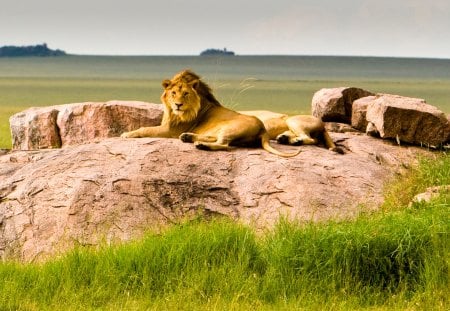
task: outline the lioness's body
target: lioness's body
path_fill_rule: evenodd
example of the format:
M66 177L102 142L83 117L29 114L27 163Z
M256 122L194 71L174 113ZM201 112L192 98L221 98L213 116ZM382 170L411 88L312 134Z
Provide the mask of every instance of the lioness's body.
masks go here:
M287 116L289 115L263 110L256 111L239 111L243 114L257 117L262 121L271 139L274 139L281 144L300 145L316 145L322 142L328 149L339 153L343 153L342 149L336 147L328 132L326 131L324 123L319 119L313 116L307 115L303 115Z
M171 80L163 80L164 91L160 99L164 105L164 112L161 125L153 127L144 127L134 131L124 133L120 136L128 138L149 137L179 138L184 142L192 142L197 148L207 150L227 150L231 146L253 146L259 144L267 151L285 157L294 156L299 153L289 154L278 151L269 145L270 138L261 120L256 117L242 114L224 107L213 96L209 87L194 73L190 71L184 71L174 76Z

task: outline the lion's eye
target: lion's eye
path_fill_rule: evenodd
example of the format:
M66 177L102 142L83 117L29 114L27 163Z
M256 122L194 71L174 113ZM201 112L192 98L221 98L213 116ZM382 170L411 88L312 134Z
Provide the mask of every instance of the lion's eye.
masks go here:
M172 90L171 95L175 96L177 94L175 93L177 92L173 91Z
M183 95L183 97L186 97L190 94L188 92L184 92Z

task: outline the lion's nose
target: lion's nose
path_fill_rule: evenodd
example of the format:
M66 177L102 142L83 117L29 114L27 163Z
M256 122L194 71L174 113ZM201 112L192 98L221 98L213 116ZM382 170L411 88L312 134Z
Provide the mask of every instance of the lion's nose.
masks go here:
M183 104L184 103L175 103L177 110L179 110Z

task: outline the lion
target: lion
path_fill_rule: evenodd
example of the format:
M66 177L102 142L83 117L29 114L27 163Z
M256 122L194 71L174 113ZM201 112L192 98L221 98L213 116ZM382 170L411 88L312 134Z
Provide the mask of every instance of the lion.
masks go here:
M188 69L177 74L170 80L165 80L161 83L164 89L160 99L164 105L164 111L162 121L159 126L143 127L133 131L123 133L120 137L127 138L149 137L178 138L185 142L194 143L196 148L204 150L228 150L232 147L241 146L260 146L267 151L276 155L284 157L292 157L297 155L300 151L293 153L285 153L275 149L269 143L270 137L265 128L263 122L256 117L242 114L222 106L212 93L210 87L196 74Z
M239 111L239 113L257 117L262 121L271 139L276 140L279 144L300 145L315 145L322 143L330 150L342 154L344 153L343 149L336 146L325 127L324 123L318 118L308 115L298 115L290 116L283 114L265 110L258 110L254 111Z

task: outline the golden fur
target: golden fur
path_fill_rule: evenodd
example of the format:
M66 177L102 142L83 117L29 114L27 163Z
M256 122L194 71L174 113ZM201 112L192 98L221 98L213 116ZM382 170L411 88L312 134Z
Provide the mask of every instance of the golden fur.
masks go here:
M161 125L152 127L145 127L129 132L123 133L121 137L129 138L144 137L156 137L179 138L184 142L192 142L198 149L209 150L228 150L230 146L249 146L260 145L266 150L277 155L287 157L294 156L300 153L282 153L269 145L269 136L262 123L257 117L244 115L224 107L217 101L208 85L201 80L199 76L188 69L177 74L170 80L164 80L162 84L164 90L160 99L164 105L164 112Z
M322 143L330 150L340 153L344 153L342 149L336 146L326 129L323 122L319 119L313 116L307 115L300 115L290 116L283 114L262 110L258 111L240 111L240 113L247 115L255 116L262 121L271 139L276 139L278 143L282 144L297 145L315 145Z

